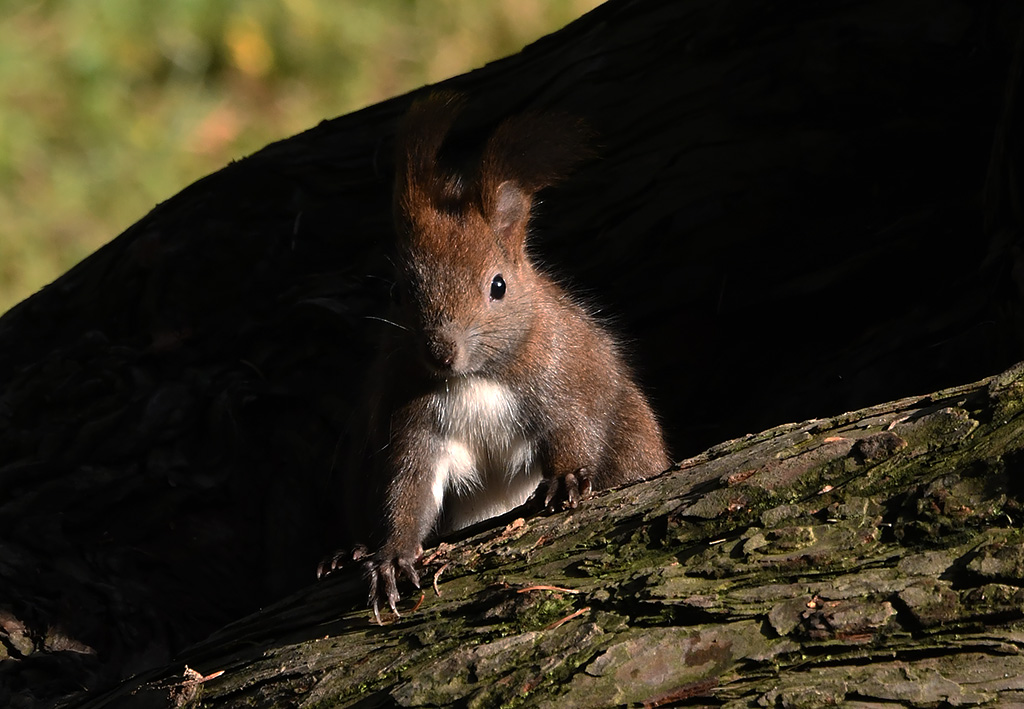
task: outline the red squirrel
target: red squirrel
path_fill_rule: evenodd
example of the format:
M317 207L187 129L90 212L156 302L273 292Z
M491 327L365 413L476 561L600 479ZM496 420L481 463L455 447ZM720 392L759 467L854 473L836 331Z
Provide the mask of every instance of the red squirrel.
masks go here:
M428 534L455 530L516 508L536 492L546 505L574 506L591 492L663 471L669 463L660 426L612 337L552 279L533 264L525 246L534 193L561 180L588 151L579 124L563 116L529 113L504 120L469 164L451 168L442 158L447 138L464 102L460 95L438 92L413 104L399 130L393 199L399 303L372 374L367 451L348 477L349 522L364 535L373 530L361 557L370 585L370 604L379 623L383 602L397 614L399 575L420 586L415 564Z

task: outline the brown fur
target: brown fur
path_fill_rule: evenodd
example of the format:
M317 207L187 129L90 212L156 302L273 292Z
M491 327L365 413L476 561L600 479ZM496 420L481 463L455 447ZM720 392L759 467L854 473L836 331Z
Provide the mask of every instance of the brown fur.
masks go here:
M418 581L414 565L425 537L439 526L459 524L457 510L473 510L475 493L501 507L506 479L478 493L464 480L476 475L487 485L483 468L467 474L464 452L476 466L500 469L522 458L524 481L539 468L546 499L574 506L590 489L602 489L663 470L668 464L660 427L612 338L551 279L536 269L526 254L527 229L534 192L563 178L580 158L587 156L585 131L579 123L558 115L526 114L505 120L486 142L473 170L446 168L439 158L464 101L454 94L435 94L413 105L398 135L394 202L399 280L405 304L395 316L400 326L383 346L376 370L367 457L355 466L348 490L356 530L375 529L367 540L374 552L366 561L374 610L384 601L395 609L397 574ZM507 509L522 501L509 491Z

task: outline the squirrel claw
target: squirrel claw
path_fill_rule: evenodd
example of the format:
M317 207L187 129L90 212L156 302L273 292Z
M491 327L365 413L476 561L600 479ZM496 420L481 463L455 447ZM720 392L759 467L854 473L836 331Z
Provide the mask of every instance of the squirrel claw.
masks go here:
M332 553L321 560L318 564L316 574L318 579L328 576L339 569L343 568L353 562L357 562L364 558L368 553L368 549L362 544L356 544L350 549L341 548L336 550Z
M544 508L554 511L558 509L574 509L592 493L592 480L588 469L584 467L561 476L549 478L545 482L547 487L544 497Z
M383 625L380 613L381 606L385 603L397 617L402 616L397 608L397 603L400 597L397 586L398 574L405 575L418 589L420 585L419 575L415 567L416 556L397 556L379 553L365 560L365 566L370 588L369 603L372 609L377 623Z

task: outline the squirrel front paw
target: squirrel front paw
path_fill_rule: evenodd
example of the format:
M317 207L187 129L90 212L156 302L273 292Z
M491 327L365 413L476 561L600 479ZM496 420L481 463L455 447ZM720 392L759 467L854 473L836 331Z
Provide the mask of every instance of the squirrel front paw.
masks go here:
M397 587L398 576L403 575L411 581L416 588L420 588L419 574L414 566L422 551L418 550L412 553L395 553L384 549L364 560L364 568L369 584L369 604L372 608L376 621L383 626L380 614L381 605L386 603L396 616L401 616L396 606L400 596Z
M543 507L549 510L574 509L585 499L591 495L593 486L590 471L586 468L582 468L561 476L555 476L543 479L535 494L539 497L543 494Z

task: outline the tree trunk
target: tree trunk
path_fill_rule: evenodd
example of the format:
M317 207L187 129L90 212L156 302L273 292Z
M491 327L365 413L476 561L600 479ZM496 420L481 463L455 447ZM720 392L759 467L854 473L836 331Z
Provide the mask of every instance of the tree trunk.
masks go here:
M987 671L1014 666L1021 572L1015 565L1017 378L940 394L931 407L909 400L825 423L791 426L720 447L671 475L604 496L577 512L484 533L449 550L440 596L383 632L366 625L358 578L309 586L317 559L340 540L333 486L348 444L348 420L377 337L389 289L391 137L410 95L331 120L196 182L0 321L0 705L72 700L179 656L202 672L227 671L202 687L211 703L261 697L415 703L583 693L595 704L693 697L808 705L842 696L928 702L943 690L952 704L1013 688ZM470 97L465 131L478 133L522 109L556 109L583 117L596 129L600 154L538 206L533 242L542 259L611 318L632 352L678 458L751 431L974 381L1021 360L1021 8L1019 2L809 2L613 0L576 23L507 59L444 83ZM141 682L170 681L180 662L116 690L132 701L170 702L166 693L125 694ZM218 628L296 592L278 605L209 636ZM586 606L591 609L554 629L545 626ZM539 582L579 591L519 590Z
M488 530L428 552L423 585L382 629L374 625L358 574L313 586L226 628L184 653L172 666L132 680L86 707L173 706L195 699L208 708L311 706L498 706L591 707L722 703L728 706L942 706L1024 702L1024 615L1021 472L1024 449L1024 365L989 380L836 417L780 427L718 445L654 480L605 493L573 512L523 520L511 514Z

